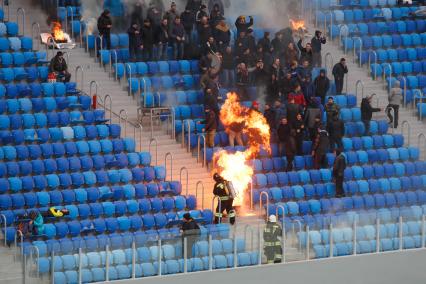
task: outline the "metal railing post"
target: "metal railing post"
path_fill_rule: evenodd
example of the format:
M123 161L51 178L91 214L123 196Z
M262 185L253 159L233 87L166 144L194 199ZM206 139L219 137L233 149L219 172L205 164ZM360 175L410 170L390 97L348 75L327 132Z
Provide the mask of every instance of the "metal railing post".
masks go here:
M39 23L35 22L32 23L31 33L31 37L37 44L37 49L36 49L33 47L34 50L40 50L40 37L39 39L41 32ZM34 28L35 26L37 30L36 37L34 37Z
M355 40L358 40L360 44L359 47L359 67L363 66L362 65L362 47L363 43L361 38L359 37L355 37L353 38L354 42L353 57L353 63L357 62L356 61L356 49Z
M426 238L425 233L425 215L422 215L421 224L421 237L422 241L421 242L421 248L424 248L425 246L425 236Z
M110 64L109 77L110 77L112 73L113 67L112 60L113 62L113 54L115 54L115 65L117 68L118 61L117 52L114 50L110 50L110 59L109 66ZM115 72L115 78L117 81L117 72Z
M188 258L187 237L184 238L183 246L183 250L184 264L184 273L186 274L188 271Z
M173 179L173 156L171 152L169 152L165 154L164 163L166 171L166 180L167 178L167 171L168 173L167 163L168 157L170 160L170 181L174 180Z
M358 221L354 220L353 227L353 255L356 255L357 253L357 222Z
M3 226L4 242L5 248L7 245L7 220L5 215L4 214L0 214L0 218L2 221L4 226Z
M92 91L93 85L95 90L95 95L98 95L99 83L98 85L97 81L91 81L89 87L89 95L93 102L93 95L94 95Z
M51 252L51 263L50 267L51 275L51 284L54 284L55 282L54 276L55 270L55 253L53 249Z
M263 250L262 242L263 238L262 237L262 231L260 225L258 227L258 265L261 265L262 263L262 248Z
M133 95L132 84L132 74L131 65L128 63L126 63L125 66L125 74L128 85L128 96L135 96ZM116 75L116 81L118 77L117 73L117 70L115 71ZM140 88L140 84L138 81L138 89ZM129 72L127 74L127 67L129 68Z
M420 151L421 155L423 157L425 157L426 153L426 137L424 133L420 133L418 136L417 145L419 148L419 150L421 150L422 145L424 147L423 151ZM421 142L423 138L423 145Z
M407 132L408 140L407 138L408 146L412 145L411 144L411 127L410 123L406 120L404 120L401 125L401 133L403 136L404 132L404 128L407 127Z
M310 240L309 233L310 233L309 229L309 225L307 225L306 228L306 260L309 260L310 258Z
M328 69L329 69L328 66L328 60L331 60L330 70L332 70L334 64L334 60L333 55L329 52L328 51L325 55L324 61L324 65L327 75L329 76L331 72L329 74Z
M149 147L149 153L151 153L151 148L153 143L155 143L155 164L157 167L158 163L158 142L155 138L151 138L150 140Z
M268 221L269 213L268 215L269 211L269 194L265 191L264 191L260 193L260 199L259 212L259 216L263 215L262 214L262 197L265 196L266 196L266 222Z
M399 218L399 250L403 250L403 218L401 215Z
M24 9L25 8L19 8L17 9L16 14L16 21L19 25L19 15L22 15L22 26L18 25L18 29L22 27L22 34L19 34L19 30L17 35L22 36L20 35L25 36L25 25L26 13Z
M385 90L386 86L386 70L389 70L389 78L387 92L388 90L388 95L390 94L390 90L392 86L391 87L392 79L392 66L388 63L386 63L382 65L383 67L383 73L382 77L383 83L383 87Z
M332 258L334 257L333 238L333 225L334 224L330 223L329 228L329 243L330 241L329 248L329 257Z
M106 281L109 281L109 272L110 260L109 249L109 245L106 245L105 250L106 255L105 260L106 258L105 269L105 273L106 273L105 277Z
M281 241L282 245L282 257L281 262L284 263L285 263L286 244L286 234L285 229L286 231L285 224L285 209L283 205L278 205L276 206L276 210L275 214L278 221L279 219L279 209L283 210L282 211L283 216L282 217L282 237Z
M341 25L339 29L339 43L342 44L342 30L346 32L344 36L345 39L347 39L349 35L349 29L347 25L345 24L343 25ZM347 45L345 40L343 43L344 55L348 54L347 53Z
M103 36L98 35L98 36L95 37L95 46L94 44L95 50L95 63L97 62L98 54L98 42L97 40L99 37L100 41L100 46L99 51L102 51L103 49ZM101 63L101 57L100 59L100 65Z
M380 252L380 220L378 217L376 220L376 229L375 227L376 231L376 251L377 253Z
M162 274L162 241L160 237L158 240L158 261L157 259L158 263L158 275L161 276Z
M78 271L78 283L81 284L82 282L82 248L80 247L78 251L79 252L79 256Z
M358 90L360 84L362 88L361 89L361 99L364 98L364 84L362 80L358 80L356 83L355 88L355 95L358 101Z
M132 279L135 279L136 277L136 255L137 253L136 248L136 244L134 240L132 243Z
M120 110L119 115L119 124L122 128L121 124L122 126L122 120L124 124L124 137L127 137L127 132L128 116L127 111L125 109L121 109L123 110Z
M377 61L377 55L376 51L372 50L370 50L369 53L368 59L368 63L369 73L371 73L371 57L373 53L374 55L374 66L375 64L374 72L374 76L372 73L371 75L374 81L375 80L377 79L377 67L376 69Z
M200 185L201 187L202 192L201 195L201 209L204 209L204 202L205 192L204 185L202 181L198 181L196 184L196 199L198 202L198 192Z
M406 105L406 99L407 85L407 81L405 76L401 76L400 78L403 82L404 83L403 94L403 104L405 108Z
M208 240L209 252L208 250L209 256L209 262L208 260L209 266L209 270L212 271L213 269L213 260L212 253L213 255L212 250L212 236L210 233L208 236Z
M301 220L293 220L292 223L292 231L293 239L295 242L297 235L297 233L296 235L294 224L297 224L298 225L298 229L299 235L302 231L302 225L300 221ZM302 250L302 246L301 242L299 242L298 251L301 251Z
M206 165L206 139L204 134L200 134L199 136L198 134L197 149L197 164L200 160L201 146L201 138L203 141L203 156L202 167L205 167Z
M81 66L77 66L75 69L75 80L78 87L78 71L82 72L81 73L81 77L80 88L82 90L84 90L84 68Z

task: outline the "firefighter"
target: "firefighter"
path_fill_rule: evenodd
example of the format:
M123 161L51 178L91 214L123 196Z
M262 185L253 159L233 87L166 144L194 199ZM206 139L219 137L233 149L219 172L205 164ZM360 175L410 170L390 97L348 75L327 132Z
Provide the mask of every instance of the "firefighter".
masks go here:
M278 223L277 225L277 220L275 215L270 215L267 223L263 233L264 243L264 252L267 259L268 264L276 263L280 263L282 258L282 249L281 242L278 238L282 236L282 229Z
M216 183L214 187L213 194L218 197L218 205L216 209L215 218L215 225L222 221L223 213L226 210L231 225L234 225L236 213L233 207L233 198L230 193L227 183L219 174L215 173L213 177Z

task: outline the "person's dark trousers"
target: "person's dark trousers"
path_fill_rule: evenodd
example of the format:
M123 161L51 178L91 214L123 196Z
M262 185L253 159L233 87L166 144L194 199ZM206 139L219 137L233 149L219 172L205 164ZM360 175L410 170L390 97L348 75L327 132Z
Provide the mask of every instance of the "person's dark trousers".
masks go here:
M339 78L335 77L336 95L337 94L341 94L343 89L343 85L344 81L343 78Z
M102 35L102 37L103 45L107 47L105 48L109 50L111 49L111 43L110 32L107 32Z
M133 44L129 46L129 48L130 60L134 62L138 60L139 58L139 50L140 52L139 46L135 45L134 46Z
M363 123L365 128L365 132L364 134L368 136L369 134L370 136L370 120L362 120Z
M193 247L197 240L197 236L189 235L190 236L186 236L187 242L187 259L189 259L193 257ZM184 242L185 236L182 236L182 258L184 258Z
M66 71L62 71L64 72L58 72L58 74L57 79L62 82L65 83L70 82L71 76L72 75L68 72Z
M339 177L335 177L336 194L336 197L343 197L344 195L343 185L344 177L342 176L337 176Z
M317 128L309 128L308 131L309 129L309 133L310 139L312 142L313 144L315 140L318 133L318 132Z
M222 201L220 207L218 203L216 210L214 223L217 224L222 221L223 215L223 213L226 209L227 216L228 214L230 224L232 224L232 226L235 222L235 216L233 216L235 213L233 206L233 199L228 199L230 200L226 200Z
M144 61L151 61L153 58L153 47L151 46L152 47L148 47L144 48L143 53L144 57Z
M304 155L303 154L303 136L299 137L296 137L296 151L298 156Z
M333 153L336 148L339 149L343 148L342 138L340 137L330 137L330 147L331 153L332 151Z
M327 163L327 159L325 154L319 154L315 153L314 160L314 168L317 169L321 169L326 168L328 167Z
M167 52L168 44L166 43L164 44L158 44L157 49L157 60L167 60L168 57Z
M398 127L399 111L399 105L390 104L387 108L387 115L389 119L391 124L393 123L394 128L396 128ZM392 111L394 114L394 116L392 116ZM393 112L392 110L393 108Z
M293 169L294 155L286 155L287 163L286 172L292 171Z

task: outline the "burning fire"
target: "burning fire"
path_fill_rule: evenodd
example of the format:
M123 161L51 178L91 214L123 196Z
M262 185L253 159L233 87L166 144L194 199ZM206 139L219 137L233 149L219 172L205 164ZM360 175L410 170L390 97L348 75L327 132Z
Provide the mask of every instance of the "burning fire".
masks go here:
M232 182L237 194L237 198L233 201L236 206L244 204L244 194L252 180L252 177L254 173L253 169L249 164L252 159L256 158L262 147L270 154L270 129L264 116L259 112L247 108L239 104L237 93L228 93L227 98L220 112L220 118L225 128L228 129L235 123L244 125L242 132L248 136L248 148L243 152L229 153L225 150L215 153L214 158L214 166L213 171L219 173L223 178Z
M293 30L298 31L299 29L306 30L305 24L304 20L294 20L290 19L290 23L291 27Z
M65 39L65 35L61 27L61 23L57 22L53 22L52 34L56 42L57 41L64 41Z

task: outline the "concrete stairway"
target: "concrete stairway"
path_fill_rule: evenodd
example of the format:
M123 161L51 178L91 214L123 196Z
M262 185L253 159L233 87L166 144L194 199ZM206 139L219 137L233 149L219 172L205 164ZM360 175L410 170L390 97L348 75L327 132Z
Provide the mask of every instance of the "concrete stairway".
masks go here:
M380 107L383 111L378 113L373 114L373 119L388 119L384 111L386 107L388 104L388 97L387 90L384 89L384 84L381 77L374 80L368 75L368 64L364 64L364 66L360 68L357 62L353 63L353 53L351 52L345 55L338 43L338 39L330 41L323 47L323 57L328 53L330 53L334 60L333 64L337 63L340 58L346 58L349 71L349 75L347 83L347 92L355 94L355 89L357 81L360 80L364 83L364 97L375 93L376 95L373 99L373 105ZM400 133L404 132L405 145L415 146L423 150L425 146L424 144L418 145L417 136L418 138L419 133L426 133L426 124L425 124L417 119L415 112L410 105L407 107L400 107L399 114L399 125L397 129L390 129L389 132ZM361 86L360 86L357 99L359 107L361 103ZM328 66L328 70L329 78L332 79L331 70L332 66ZM403 128L403 121L408 121L410 132L405 124ZM343 90L345 93L346 85L346 80ZM310 27L310 30L314 30L314 27ZM323 59L323 65L325 62Z

